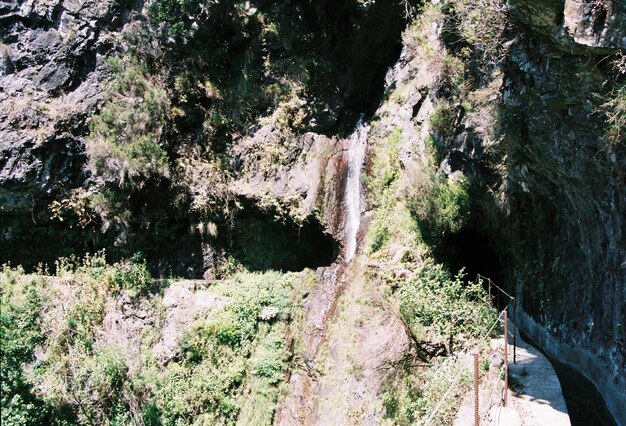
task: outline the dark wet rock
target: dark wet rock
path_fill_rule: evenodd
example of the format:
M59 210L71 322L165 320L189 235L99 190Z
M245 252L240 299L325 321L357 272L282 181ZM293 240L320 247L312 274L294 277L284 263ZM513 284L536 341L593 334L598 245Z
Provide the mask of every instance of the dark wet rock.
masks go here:
M2 64L0 79L0 183L6 198L11 191L18 198L28 191L41 191L44 198L56 189L78 184L82 154L82 139L86 131L86 119L92 114L100 99L99 85L102 75L104 56L111 47L102 42L109 37L110 31L120 29L111 23L111 17L133 6L124 1L30 1L3 2L4 10L0 18L3 22L0 33ZM22 205L17 200L13 206Z
M585 0L549 0L545 1L523 0L510 0L511 11L515 18L528 25L538 33L550 37L558 48L569 52L583 54L608 52L614 49L626 49L626 4L620 0L605 0L601 1Z

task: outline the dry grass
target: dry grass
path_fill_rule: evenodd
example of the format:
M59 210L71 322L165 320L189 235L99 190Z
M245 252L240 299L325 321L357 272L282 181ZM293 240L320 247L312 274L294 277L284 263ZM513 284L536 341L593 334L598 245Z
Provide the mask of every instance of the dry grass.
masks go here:
M603 104L600 108L606 115L607 119L606 121L607 127L606 134L608 142L607 148L610 152L619 144L623 145L626 144L626 83L616 89L611 93L609 101Z

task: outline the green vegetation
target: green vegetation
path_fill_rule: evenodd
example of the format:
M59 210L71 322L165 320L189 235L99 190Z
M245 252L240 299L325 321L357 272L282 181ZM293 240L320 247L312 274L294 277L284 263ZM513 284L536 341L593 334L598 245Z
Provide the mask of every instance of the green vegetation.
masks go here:
M456 122L468 116L488 142L495 139L495 108L491 99L496 99L500 86L497 74L491 71L501 52L480 48L481 40L501 36L502 26L491 29L489 34L482 34L480 28L490 22L504 25L500 2L478 2L450 1L437 5L427 4L422 15L410 24L403 37L410 54L427 61L437 77L430 90L436 92L439 98L428 118L430 134L422 144L403 140L403 135L396 131L381 132L390 122L382 115L381 124L372 129L374 144L372 163L366 182L374 212L367 236L369 262L377 266L370 271L372 279L377 280L390 304L396 306L416 348L415 355L406 359L388 381L381 399L385 413L384 424L408 425L424 422L438 406L438 412L430 420L432 424L450 424L471 379L466 357L469 350L479 349L486 359L486 342L497 317L481 284L467 282L461 272L457 277L432 257L441 251L445 236L458 232L468 223L473 205L470 196L470 182L460 173L449 176L438 167L455 133ZM442 45L429 42L435 22L445 22ZM389 96L389 103L407 99L406 86L399 86ZM400 152L401 145L414 155L403 162ZM476 67L491 76L484 79L477 78Z
M109 61L113 79L106 91L107 101L100 113L93 117L90 125L91 135L86 145L86 149L89 161L88 167L92 173L112 182L117 182L121 185L127 182L141 185L138 179L146 179L152 177L169 177L169 162L167 153L163 145L163 135L165 131L167 118L170 112L170 104L166 91L148 75L145 69L131 55L123 58L112 57Z
M609 101L602 105L602 110L606 113L607 119L607 138L611 147L615 146L618 144L626 144L626 84L622 84L613 90L609 97Z
M453 423L455 414L465 393L471 389L472 377L471 369L459 359L449 358L446 362L428 367L418 375L413 372L416 367L409 365L404 366L400 374L389 382L382 396L383 407L385 411L383 425L414 425L424 421L432 415L430 424L437 425L448 425ZM439 410L434 413L436 406Z
M364 177L365 184L367 188L371 204L375 207L374 220L370 225L366 241L370 253L381 251L386 246L392 246L396 244L400 244L413 247L416 242L415 238L416 225L406 209L403 200L398 200L398 193L401 183L400 147L403 140L401 130L393 129L387 134L378 135L375 128L373 140L378 147L375 151L371 174Z
M158 283L147 274L144 262L135 259L108 266L102 253L80 259L63 259L58 262L56 278L42 275L24 276L23 270L4 267L0 276L2 351L2 423L10 425L47 424L122 424L137 423L151 425L234 424L240 418L256 424L270 424L289 357L284 338L291 315L291 276L272 272L264 274L241 273L227 281L207 287L206 291L229 300L224 307L198 317L185 329L183 337L173 355L165 360L156 356L155 349L162 340L163 320L166 311L159 293L169 283Z
M480 0L476 1L460 0L448 0L447 3L449 16L453 17L458 33L468 44L472 46L475 59L475 64L484 74L489 75L494 67L504 59L506 54L506 48L502 42L504 33L508 22L506 4L501 0Z
M149 15L153 22L166 24L165 32L169 36L179 36L191 29L194 22L198 27L198 22L202 23L203 27L207 27L210 31L217 32L228 22L233 18L237 11L242 9L243 5L243 1L235 0L231 0L211 2L206 3L198 0L157 0L150 3Z
M86 233L95 246L115 246L117 257L174 240L191 227L201 238L230 249L218 275L226 280L193 289L214 296L215 307L186 316L183 336L168 355L160 353L173 307L163 305L163 293L171 283L153 279L142 254L109 265L103 253L59 260L55 278L5 267L0 275L2 362L2 424L124 424L167 425L206 424L271 424L293 349L285 347L286 337L303 333L303 312L294 312L293 301L306 299L317 279L310 271L306 289L293 296L295 276L276 272L253 273L249 270L296 269L302 254L294 249L304 218L296 217L301 195L279 201L256 192L258 206L271 205L293 228L290 236L266 217L235 215L242 207L234 196L233 183L267 179L300 155L298 134L329 128L338 133L333 120L351 115L339 99L333 62L341 49L327 49L333 35L305 31L300 13L284 14L280 7L249 8L244 1L155 0L148 4L151 30L130 36L140 38L124 56L109 58L110 83L106 86L102 108L92 118L86 152L94 187L74 189L49 205L51 217L69 226L104 233L109 240L99 243L97 232ZM366 270L385 300L349 300L344 303L378 303L400 315L417 351L398 374L390 379L382 399L388 422L409 425L425 419L459 376L462 385L453 391L460 396L468 382L460 357L486 335L495 317L480 283L467 283L431 258L446 237L463 229L477 200L470 200L469 183L458 171L448 177L438 164L458 139L457 124L464 123L483 140L485 165L506 168L506 172L494 171L494 192L519 187L524 194L513 201L531 209L535 224L515 244L531 244L534 251L548 228L561 229L561 235L577 235L588 226L561 227L559 212L550 208L555 188L560 181L581 182L570 172L587 163L558 164L529 134L524 148L508 157L493 154L491 142L498 141L498 108L506 109L502 94L517 90L497 70L506 52L501 41L507 25L506 11L501 0L447 0L428 4L403 37L410 55L419 55L437 77L430 87L418 87L420 107L426 96L437 98L426 127L431 131L425 146L412 140L422 137L386 124L373 129L373 157L365 181L373 214L366 239ZM626 121L626 88L619 78L602 110L606 117L610 148L624 142ZM534 293L542 312L549 312L562 282L537 278ZM571 205L585 206L589 217L602 214L601 208L564 193ZM449 424L456 404L451 400L443 406L435 422ZM401 104L417 93L405 87L391 92L389 99ZM234 145L261 127L268 131L259 143ZM561 268L561 262L538 262L527 275L542 275L540 268ZM534 222L513 216L514 226ZM354 378L361 379L358 364L352 364ZM539 126L531 129L529 115L524 130L537 133ZM550 150L569 149L556 142ZM557 114L570 115L567 104ZM0 44L0 58L7 53ZM412 123L422 125L419 115Z
M463 274L453 277L441 264L431 264L427 263L418 270L416 275L409 280L398 284L400 304L400 311L405 321L417 341L423 340L427 329L430 334L429 339L431 345L441 344L447 346L447 352L453 352L453 344L461 340L476 339L484 336L495 320L488 296L484 290L481 283L463 283Z
M450 424L465 392L469 390L471 375L471 361L467 351L478 349L485 359L489 354L488 339L493 336L492 326L496 323L496 312L490 305L487 294L480 283L465 283L461 274L455 277L443 266L427 258L420 267L411 267L411 262L403 262L402 268L412 268L408 277L400 278L393 275L394 265L388 264L384 273L379 276L383 283L396 286L396 291L387 296L398 303L400 315L412 337L416 350L415 357L405 359L387 383L381 400L385 411L385 424L407 425L422 422L433 414L433 424ZM439 411L432 413L437 405ZM501 331L496 327L495 334Z
M196 229L204 223L213 223L224 229L231 225L239 205L231 190L233 166L228 150L234 140L239 140L260 123L275 125L282 134L258 144L252 144L237 169L239 176L274 173L293 149L294 134L304 131L316 115L327 110L329 97L335 98L338 90L332 83L332 70L327 51L321 44L316 33L296 31L295 18L285 18L281 8L246 8L246 2L235 0L205 3L194 0L157 0L148 5L150 28L130 28L123 34L130 48L123 56L107 58L110 81L104 87L104 104L90 122L90 134L86 142L87 167L95 184L87 190L77 189L65 193L49 205L51 218L68 228L86 229L83 245L93 251L105 246L116 259L142 249L151 263L158 244L180 238L189 228ZM217 237L223 246L230 244L224 233ZM296 56L291 46L299 46Z
M454 126L455 117L454 110L451 106L444 102L436 106L429 116L429 122L431 130L442 137L449 136L454 130Z
M407 278L391 278L391 270L386 271L387 275L380 276L384 281L397 287L396 292L389 296L397 300L401 316L411 335L416 349L415 359L407 358L387 383L381 400L385 411L385 424L409 425L421 422L432 415L432 424L450 424L464 394L468 391L471 378L471 363L466 353L471 349L478 349L484 358L488 357L488 339L496 320L496 312L490 305L487 294L480 283L465 283L461 274L455 277L443 266L426 259L422 265L411 272ZM404 262L403 267L410 268L408 262ZM501 330L495 329L496 335ZM434 413L435 406L439 410Z
M467 183L464 179L458 180L436 175L434 168L434 155L431 148L419 164L401 174L401 169L398 150L401 139L401 132L395 130L377 142L383 146L374 153L372 172L365 180L370 196L371 203L376 209L368 234L367 242L370 252L376 252L393 240L395 245L400 244L409 248L422 241L433 247L437 246L445 235L458 232L467 221L470 211L470 200Z
M161 378L161 388L155 399L165 424L189 424L188 419L197 419L195 423L232 423L240 416L258 418L261 424L271 424L274 405L278 395L278 385L282 380L288 354L284 347L282 337L285 331L285 322L290 316L289 282L276 272L263 275L240 275L231 282L213 290L232 298L232 302L209 320L198 323L186 336L181 345L180 359L168 365ZM245 389L249 394L245 403L241 393Z
M400 163L400 153L399 151L402 140L402 131L396 128L379 141L379 148L376 152L374 162L373 173L364 177L365 184L371 197L371 201L375 206L379 206L385 203L384 196L399 178L401 170Z
M93 255L87 254L83 259L79 259L74 256L60 259L56 262L56 272L57 276L75 280L82 283L95 282L104 284L109 292L116 294L123 290L127 290L129 295L133 297L146 294L155 283L148 270L142 255L138 253L128 260L123 260L112 265L108 265L106 261L105 249Z
M423 239L431 245L437 245L445 235L459 231L467 220L470 210L470 199L465 181L458 181L448 178L431 175L430 178L415 182L415 186L411 190L409 208L416 217Z
M227 169L224 160L208 149L202 150L199 146L182 148L179 152L180 156L177 161L176 171L181 193L185 194L190 200L190 210L203 219L223 215L230 217L234 212L235 206L234 197L229 188L230 176L225 170Z
M33 383L21 366L34 361L34 348L43 341L44 337L39 327L39 314L42 305L42 301L37 291L37 283L33 280L21 282L21 277L24 272L21 268L14 269L4 266L0 274L0 338L1 346L0 369L0 423L9 426L42 424L45 417L44 403L33 391Z

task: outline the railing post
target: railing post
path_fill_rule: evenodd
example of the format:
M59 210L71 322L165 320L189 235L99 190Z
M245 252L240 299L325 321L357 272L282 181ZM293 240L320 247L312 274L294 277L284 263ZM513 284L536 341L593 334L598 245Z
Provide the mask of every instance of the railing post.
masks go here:
M496 296L496 306L498 311L499 311L500 305L500 294L501 292L499 287L497 287Z
M478 358L478 352L474 352L473 356L474 358L474 422L475 426L479 426L479 381Z
M513 303L513 321L515 325L515 332L513 336L513 352L514 364L516 364L516 339L518 330L516 312L516 299L514 298L512 299Z
M504 312L504 367L505 371L504 384L504 397L503 406L506 407L507 405L508 383L508 317L506 309Z

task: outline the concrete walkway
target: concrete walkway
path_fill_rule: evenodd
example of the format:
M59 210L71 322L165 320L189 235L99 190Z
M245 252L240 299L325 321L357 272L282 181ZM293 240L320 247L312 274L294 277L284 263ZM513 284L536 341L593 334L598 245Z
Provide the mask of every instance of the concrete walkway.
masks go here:
M518 412L523 426L570 426L570 421L566 405L558 378L549 360L534 347L521 339L521 335L517 334L517 363L513 363L512 346L509 346L509 379L511 390L509 394L509 403L507 407ZM511 425L510 420L511 413L507 410L495 409L492 417L494 425ZM509 330L513 330L517 333L515 326L509 322Z
M479 393L481 425L508 426L570 426L570 421L558 378L549 360L531 345L526 342L517 334L516 363L513 363L513 345L509 343L509 387L507 407L502 407L503 382L500 378L500 364L496 364L481 381ZM456 416L453 426L474 426L473 394L466 396ZM497 358L503 355L504 339L492 339L493 357ZM513 324L509 321L509 332L517 331Z

